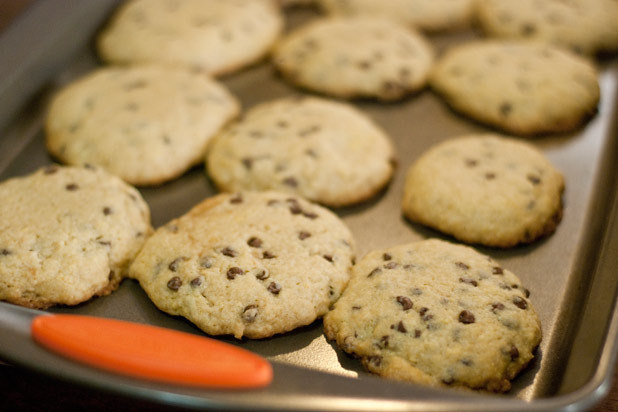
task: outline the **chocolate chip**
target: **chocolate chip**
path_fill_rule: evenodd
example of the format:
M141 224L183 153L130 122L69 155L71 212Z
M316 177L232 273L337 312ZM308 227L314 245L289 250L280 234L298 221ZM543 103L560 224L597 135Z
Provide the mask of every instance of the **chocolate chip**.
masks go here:
M0 250L0 256L7 256L12 254L13 253L9 250L5 248L1 249Z
M231 267L227 272L226 274L228 279L233 280L231 279L235 279L236 276L240 275L244 275L244 270L238 267Z
M504 272L502 268L497 266L492 268L492 273L495 275L502 275Z
M461 311L458 318L459 322L463 323L464 324L471 324L475 322L475 318L474 314L467 310L462 310L464 311Z
M361 60L363 61L359 61L357 65L359 69L364 70L369 70L371 67L371 62L366 60Z
M382 272L382 269L378 267L378 268L373 269L367 276L368 278L373 276Z
M455 262L455 265L464 270L468 270L470 267L466 264L462 262Z
M304 211L302 213L304 217L308 218L312 220L313 220L319 217L316 213Z
M531 36L536 32L536 28L533 24L529 23L524 23L521 27L521 34L524 36Z
M241 194L239 193L230 198L230 203L233 204L238 204L243 202L243 199Z
M310 233L305 231L301 231L298 236L300 240L304 240L310 237L311 237L311 235Z
M244 167L248 170L250 170L252 167L254 160L254 159L248 157L246 158L241 159L241 161Z
M417 329L415 329L414 333L414 337L417 338L419 338L421 336L422 332L421 330Z
M277 283L276 282L272 282L268 285L267 290L275 295L277 295L279 294L281 290L281 286Z
M500 114L505 117L506 117L510 114L512 110L512 106L510 103L506 102L504 103L502 103L499 108Z
M262 270L255 274L257 279L262 280L268 279L269 278L269 274L264 270Z
M395 262L391 261L384 265L384 268L389 269L393 269L399 266L397 262Z
M468 167L473 167L477 165L478 163L478 161L473 159L465 159L465 165Z
M202 283L202 277L197 277L193 279L192 279L190 283L191 286L193 287L197 287L201 285Z
M293 177L287 177L282 180L282 183L288 186L293 187L297 187L298 185L298 181Z
M472 366L473 362L472 360L468 358L465 358L460 360L460 362L465 366Z
M409 297L403 296L397 296L396 299L399 304L401 304L404 311L411 309L413 307L413 303Z
M505 305L499 302L492 304L492 309L491 309L493 313L496 313L498 311L503 310L505 309Z
M375 367L379 367L381 364L383 359L382 356L377 356L377 355L375 356L371 356L367 357L367 362L375 366Z
M112 281L115 276L115 272L113 270L110 270L109 274L108 272L108 280L111 281Z
M103 246L110 247L111 247L111 241L103 240L99 240L98 243L99 244Z
M326 254L322 256L324 259L332 263L333 263L333 256L331 255Z
M47 166L43 171L44 174L47 175L55 174L59 170L59 166L55 165L49 165L51 166Z
M200 262L200 266L204 268L208 268L212 267L212 263L208 257L203 257Z
M404 333L408 332L407 331L407 328L406 330L405 326L402 321L400 321L397 326L397 331Z
M419 311L420 316L424 316L427 312L430 309L426 307L422 307Z
M533 184L534 185L538 185L541 181L541 179L537 176L530 174L528 175L527 176L527 180Z
M527 304L526 300L518 296L515 296L512 301L517 307L523 310L527 309L528 304Z
M384 261L388 261L392 259L392 256L390 254L386 253L383 254L383 259Z
M167 287L172 290L177 292L182 285L182 280L177 276L173 276L167 283Z
M104 207L103 210L103 214L106 216L110 215L114 212L113 211L110 207Z
M178 268L178 266L184 259L183 257L179 257L175 259L168 265L168 269L173 272L176 272Z
M509 350L509 354L511 358L511 360L516 360L520 355L519 351L515 345L511 345L510 349Z
M469 284L475 287L477 287L478 286L478 282L475 280L467 278L459 278L459 281L463 283Z
M524 294L526 298L529 298L530 294L530 290L526 289L528 288L523 288Z
M269 251L264 251L262 257L265 259L271 259L276 258L276 255L275 255Z
M355 305L356 306L352 306L352 310L359 310L363 307L359 306Z
M239 254L236 251L229 247L225 247L225 248L221 250L221 253L226 256L231 257L235 257Z
M80 188L79 187L78 185L74 183L70 183L65 186L65 189L68 191L76 191Z
M262 243L261 239L260 239L256 237L251 237L247 242L247 244L251 247L257 248L261 247Z
M289 209L291 213L295 215L303 213L303 211L297 199L293 198L288 198L287 201L289 205Z
M247 323L250 323L254 322L258 315L258 309L257 305L249 305L245 307L241 316L242 320Z
M384 348L388 347L389 343L390 337L389 335L383 335L377 345L379 348L384 349Z
M299 131L298 135L301 137L305 137L309 136L309 135L320 131L321 129L322 128L318 125L313 125L309 127L300 131Z
M491 172L486 172L484 176L486 180L491 180L495 179L496 175L495 173Z

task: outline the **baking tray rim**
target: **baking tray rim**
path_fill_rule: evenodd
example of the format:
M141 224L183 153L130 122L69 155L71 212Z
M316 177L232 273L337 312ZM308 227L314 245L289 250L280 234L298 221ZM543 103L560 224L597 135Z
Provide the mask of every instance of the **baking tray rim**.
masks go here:
M119 1L109 0L94 2L77 2L70 0L47 0L36 2L0 36L0 54L4 55L7 63L0 66L0 130L4 130L13 118L46 82L55 76L87 41L94 29L98 28L107 14ZM569 393L526 401L514 398L483 398L481 403L463 404L459 402L431 401L412 402L403 400L389 402L389 410L433 410L438 411L455 409L462 410L580 410L590 407L607 395L611 386L611 377L618 352L618 305L614 295L610 319L606 328L596 370L585 384ZM75 383L173 405L192 407L212 406L212 400L171 392L133 387L107 383L80 382L73 379ZM273 409L332 410L334 405L339 405L332 396L321 400L312 395L312 399L292 396L281 402L270 403L269 407ZM605 228L603 246L607 246L607 239L618 236L618 225L616 221L618 206L614 190L611 196L610 222ZM70 381L71 377L47 370L40 365L34 365L25 359L7 357L7 361ZM43 17L59 30L48 36L51 27L40 24ZM29 47L40 52L31 54L24 53ZM77 20L81 37L74 34ZM351 399L342 397L342 406ZM356 410L347 405L340 410ZM50 52L54 52L55 58L51 59ZM19 311L28 309L14 308ZM0 155L0 167L3 160ZM57 53L59 47L63 52ZM41 63L45 63L42 71ZM1 307L9 304L2 303Z

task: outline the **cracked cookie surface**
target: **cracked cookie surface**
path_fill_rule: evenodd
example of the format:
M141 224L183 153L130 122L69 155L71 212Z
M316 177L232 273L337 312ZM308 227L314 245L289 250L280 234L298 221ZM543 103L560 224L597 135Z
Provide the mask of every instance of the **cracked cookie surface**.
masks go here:
M582 125L595 114L600 97L600 89L596 67L587 59L563 49L545 44L510 40L483 40L465 43L450 49L436 62L430 77L430 85L454 110L482 123L510 133L525 136L571 131Z
M529 299L529 292L515 275L490 258L477 252L472 248L433 239L370 252L354 266L350 282L335 306L324 318L325 335L345 351L359 357L367 370L385 377L432 386L457 386L501 392L510 390L510 382L533 357L533 351L541 341L541 327L539 319Z
M330 211L300 198L277 192L242 192L234 194L221 194L205 200L183 216L158 229L148 240L131 266L130 276L136 278L156 306L164 312L185 317L205 332L212 335L232 334L236 337L263 338L309 324L328 311L329 306L339 297L348 280L354 254L354 241L348 228Z
M394 149L389 137L370 119L351 105L314 97L289 98L263 103L253 108L239 121L214 138L208 151L206 165L209 174L220 189L231 192L245 190L278 190L300 195L307 199L331 206L342 206L360 202L377 194L389 181L394 171Z
M402 205L404 215L411 220L431 227L465 242L493 247L511 247L521 243L529 243L554 231L562 218L562 193L564 189L564 177L540 151L528 143L498 135L486 134L463 136L447 140L431 148L412 164L406 175Z
M46 121L46 146L53 155L65 163L76 165L90 164L101 166L132 184L141 185L156 185L177 177L202 160L208 142L224 125L239 113L240 105L225 87L205 74L193 73L185 70L151 66L135 67L115 67L98 69L68 85L55 96L50 106Z
M149 208L137 190L117 178L97 168L62 167L54 165L39 170L27 176L13 178L0 183L0 195L3 200L0 204L0 300L34 308L46 308L57 304L74 305L87 300L96 295L105 295L114 290L126 274L129 264L151 232Z
M281 40L274 49L273 62L286 79L298 86L330 96L341 98L371 98L383 101L399 100L425 86L430 68L433 62L433 49L423 36L413 30L388 20L375 17L361 17L345 18L334 17L316 19L295 30Z

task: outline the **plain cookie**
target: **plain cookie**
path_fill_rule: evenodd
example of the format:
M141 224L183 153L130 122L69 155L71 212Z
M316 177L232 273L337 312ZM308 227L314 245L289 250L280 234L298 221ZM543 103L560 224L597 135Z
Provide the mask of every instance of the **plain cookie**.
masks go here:
M268 0L130 0L117 11L108 25L99 36L97 44L99 55L108 63L122 64L153 63L187 67L200 70L215 75L233 72L264 57L280 35L283 28L283 20L277 4Z
M100 169L63 167L53 165L39 170L28 176L12 178L0 183L0 195L3 200L0 204L0 300L32 308L45 308L55 305L75 305L93 297L112 293L126 274L129 265L151 231L149 209L139 192L116 177L110 175Z
M202 161L208 142L224 125L238 114L240 110L238 101L220 84L206 75L183 70L152 66L129 67L110 67L98 69L68 85L55 96L48 110L45 127L46 131L46 146L50 153L63 162L74 165L92 164L101 166L132 184L141 185L159 184L177 177L194 165Z
M517 135L532 135L575 130L596 112L600 94L597 71L591 62L567 51L544 44L507 41L475 41L452 48L436 63L430 81L432 87L456 110L478 121Z
M426 31L432 32L453 30L468 26L473 16L473 0L350 0L319 0L318 2L323 10L330 15L341 16L370 16L387 18Z
M262 338L285 332L310 323L327 312L331 304L337 300L348 281L354 255L354 241L348 228L330 211L300 198L277 192L244 192L237 194L223 194L207 199L183 216L158 229L148 240L131 266L130 276L136 278L156 306L164 312L185 317L210 335L232 334L236 337Z
M206 162L208 173L221 190L231 192L246 190L277 190L298 194L310 200L330 206L342 206L360 202L374 196L388 183L394 171L394 149L388 136L365 115L350 105L318 98L307 97L303 98L287 98L260 104L247 112L241 120L215 137L208 151Z
M433 51L428 42L419 34L412 30L385 19L366 17L356 18L327 18L317 19L297 29L281 40L276 47L273 54L273 62L281 74L293 84L323 94L340 98L373 98L385 101L397 100L424 87L433 61Z
M348 286L334 308L324 318L325 335L345 351L359 357L366 369L383 377L433 386L467 387L498 392L509 391L510 381L534 358L533 351L540 344L542 332L539 319L528 297L529 293L514 274L503 268L496 262L470 248L437 240L427 240L369 253L355 266Z
M530 144L496 135L471 135L450 139L435 146L422 155L409 169L406 176L402 206L405 216L412 220L451 235L464 242L504 248L531 242L554 231L562 216L562 193L564 189L563 176L540 151Z
M618 50L618 2L611 0L522 0L518 1L504 0L478 0L476 6L476 19L480 27L488 36L506 38L515 38L541 41L568 48L577 52L591 54L604 51L609 52Z

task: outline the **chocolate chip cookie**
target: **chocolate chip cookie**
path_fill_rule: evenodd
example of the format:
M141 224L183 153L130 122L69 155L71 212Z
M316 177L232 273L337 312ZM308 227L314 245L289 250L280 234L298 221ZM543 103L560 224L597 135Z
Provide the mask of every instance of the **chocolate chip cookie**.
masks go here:
M384 377L433 386L465 387L500 392L509 391L511 381L533 358L533 352L541 340L541 327L539 318L529 299L529 292L515 275L490 258L468 247L433 239L370 252L355 265L349 284L334 308L323 318L326 337L335 341L341 349L360 358L366 369Z
M235 194L222 194L207 199L183 216L158 229L148 240L131 266L130 276L136 278L156 306L164 312L185 317L207 333L213 335L231 334L238 338L262 338L285 332L310 323L327 312L330 305L337 300L348 281L354 255L354 241L348 228L330 211L300 198L277 192L242 192Z

